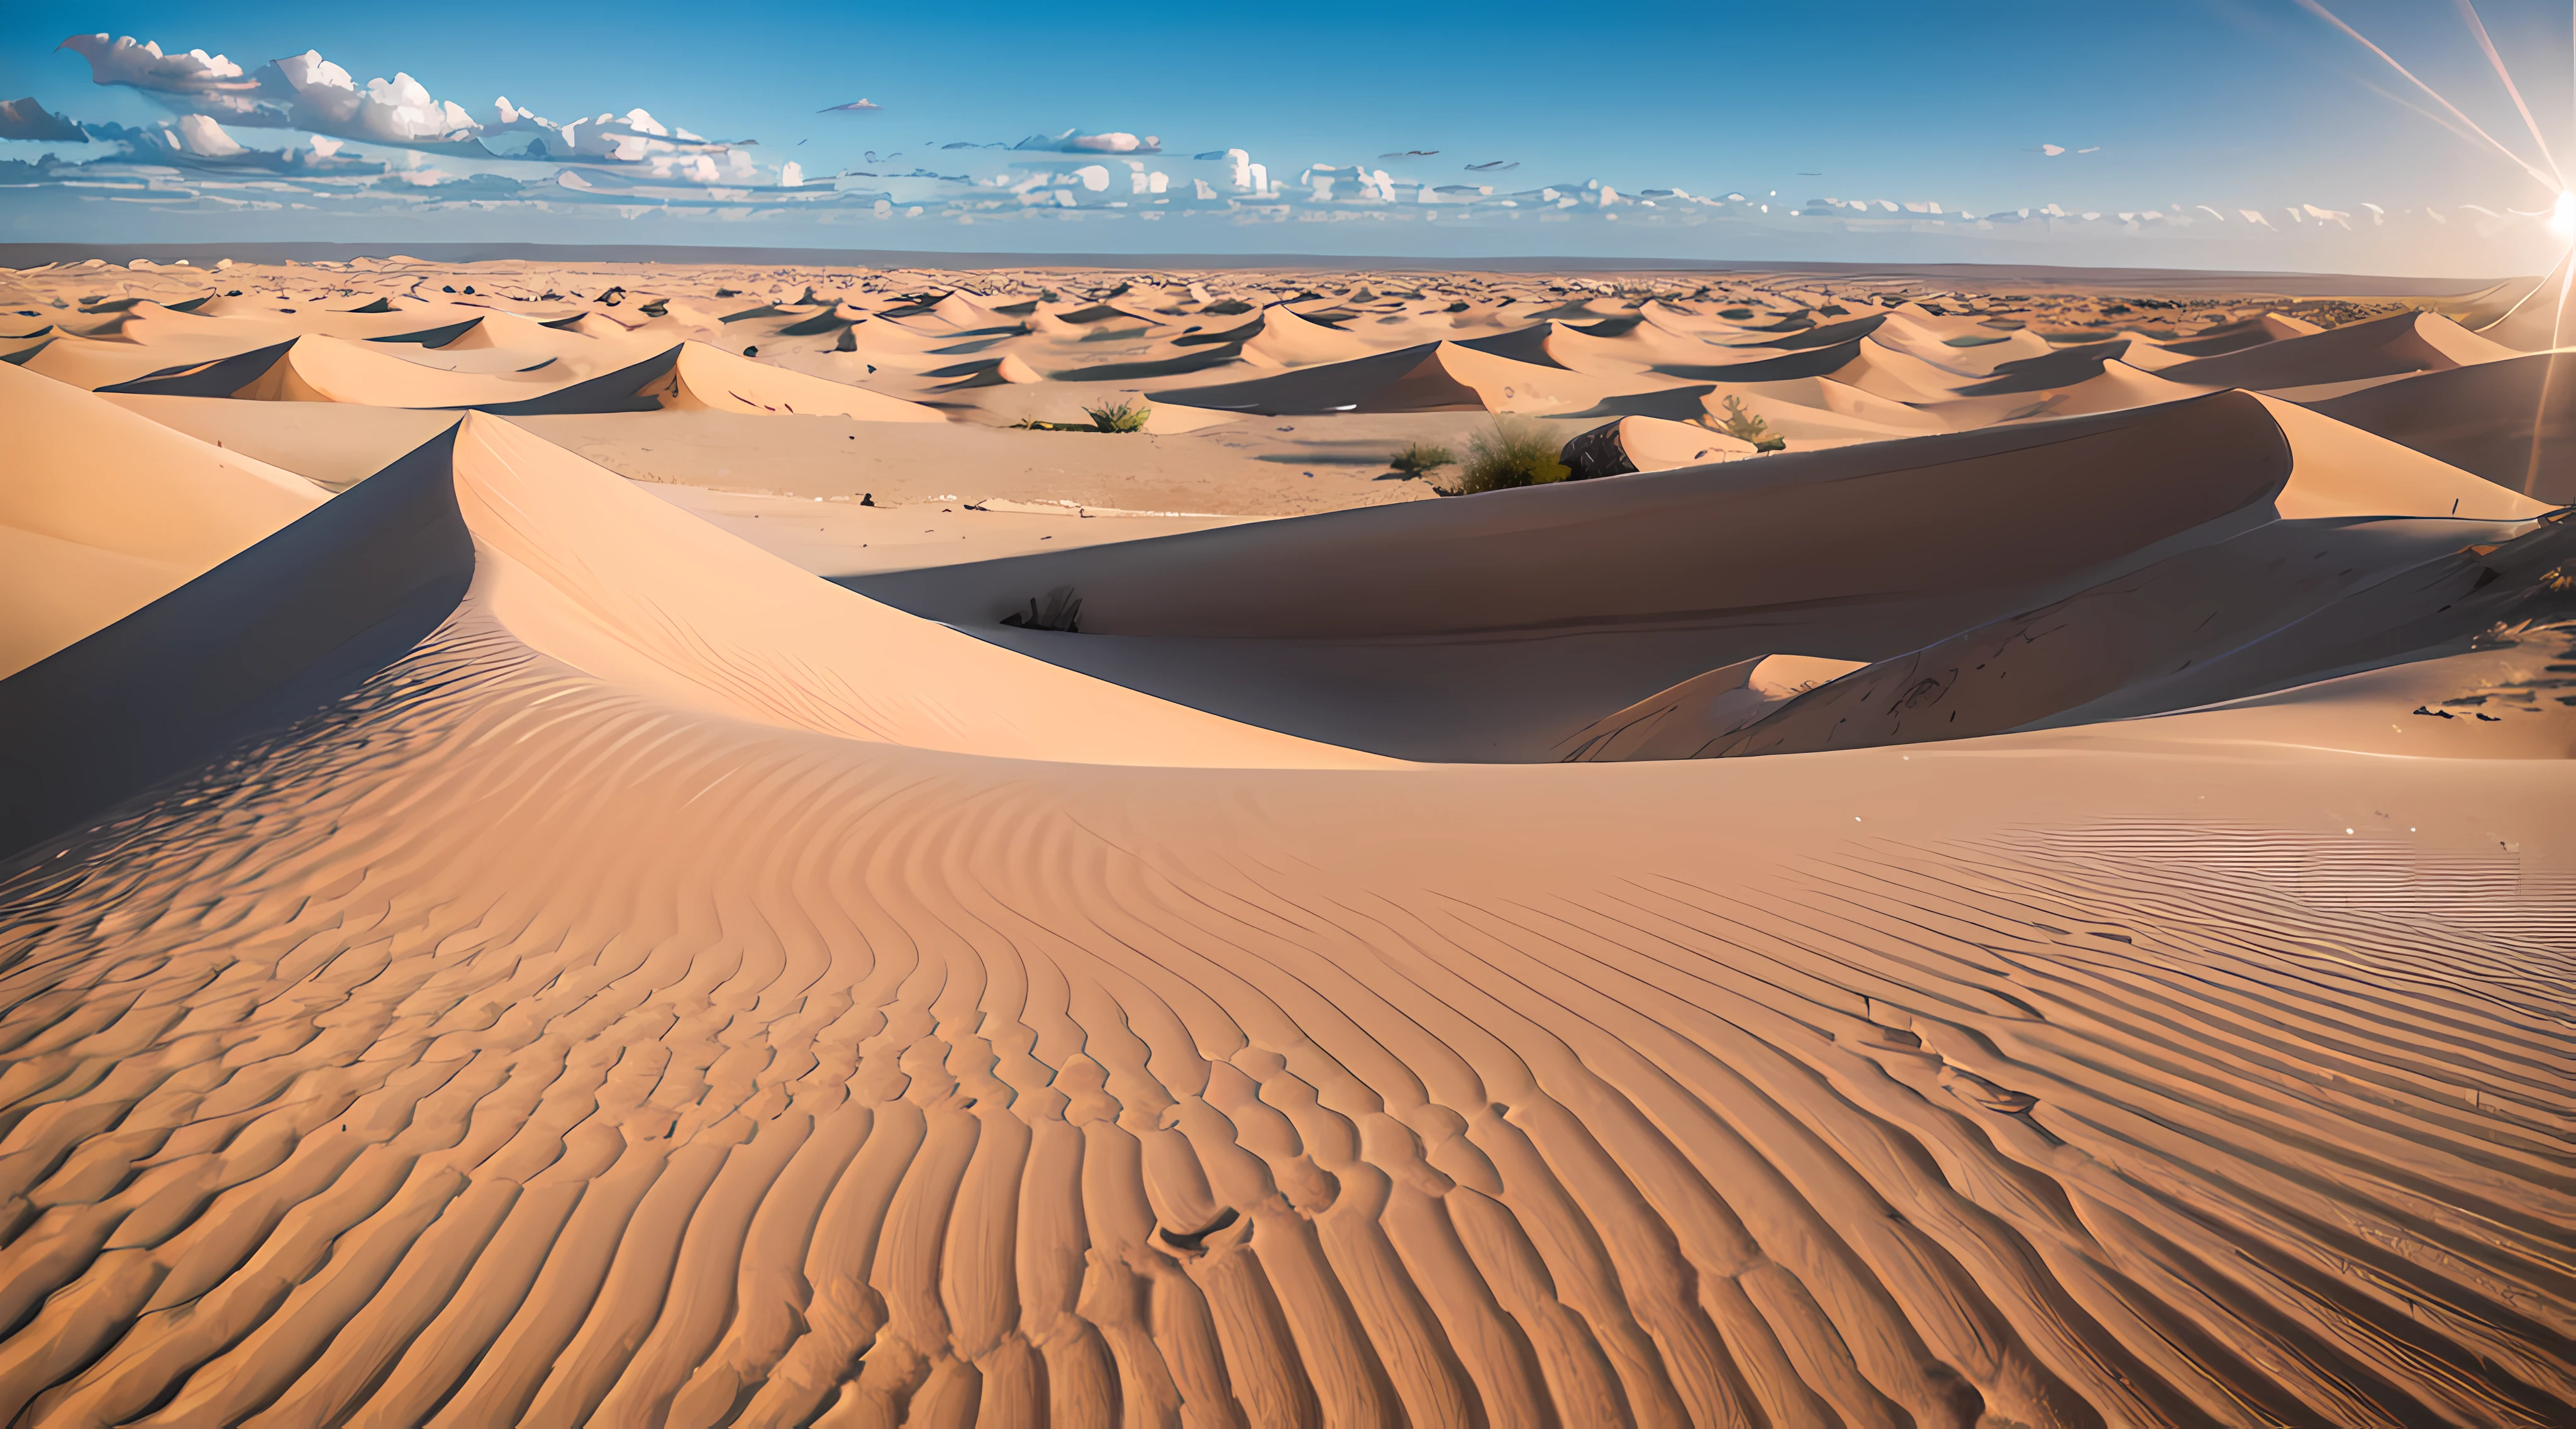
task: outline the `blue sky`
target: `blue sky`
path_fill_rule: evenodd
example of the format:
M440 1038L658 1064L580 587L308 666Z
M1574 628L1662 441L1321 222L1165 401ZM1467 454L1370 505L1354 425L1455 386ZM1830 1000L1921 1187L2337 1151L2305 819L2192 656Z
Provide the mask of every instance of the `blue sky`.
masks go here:
M116 207L40 184L0 190L0 239L174 240L183 229L220 237L452 237L1057 251L1292 251L1512 253L2110 263L2487 274L2545 266L2556 243L2530 212L2553 197L2510 162L2415 111L2435 107L2380 61L2291 0L2158 0L2154 3L1390 5L881 6L764 3L613 6L21 3L0 7L0 89L87 125L168 126L174 109L136 90L98 85L62 38L95 31L225 55L246 70L312 48L363 82L401 71L486 124L496 95L556 121L636 108L711 140L758 139L713 182L772 184L790 159L809 185L840 173L854 213L885 197L892 211L862 233L818 234L810 186L795 208L752 194L732 218L596 170L577 212L541 202L406 200L395 212L334 192L315 205L254 210L222 197ZM1160 228L1086 206L1120 197L1020 155L926 148L1067 131L1158 136L1173 184L1240 174L1188 156L1239 147L1304 204L1317 165L1383 167L1404 186L1366 194L1411 221L1417 186L1483 184L1517 211L1433 222L1350 221L1351 180L1330 195L1333 223L1254 214L1238 192ZM2346 0L2334 9L2516 148L2534 148L2457 10L2442 0ZM2566 8L2489 0L2479 9L2547 133L2576 168ZM899 163L1073 196L1041 226L1024 196L965 225L966 189L881 184ZM1580 203L1544 232L1523 221L1542 204L1527 189L1591 181L1627 194L1681 190L1653 211ZM462 181L494 165L360 148L348 152ZM1788 215L1821 197L1942 207L1850 222L1847 208ZM112 146L0 143L0 159L98 160ZM508 183L553 194L553 164L508 165ZM277 129L227 128L254 149L288 142ZM1698 205L1684 223L1672 206L1736 193L1746 205ZM863 96L883 107L861 114L815 112ZM2006 222L1972 231L1958 213Z

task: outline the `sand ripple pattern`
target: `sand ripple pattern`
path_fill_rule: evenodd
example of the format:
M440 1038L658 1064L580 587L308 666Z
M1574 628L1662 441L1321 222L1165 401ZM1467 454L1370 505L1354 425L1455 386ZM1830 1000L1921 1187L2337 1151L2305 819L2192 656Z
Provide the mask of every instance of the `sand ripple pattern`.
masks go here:
M2576 1418L2576 1196L2570 1196L2576 892L2473 866L2410 866L2402 900L2347 847L2233 829L2113 828L1941 848L1878 842L1724 875L1566 865L1555 882L1336 874L1264 818L1279 780L1399 777L1022 765L864 745L670 711L556 665L468 615L336 709L14 873L0 901L0 1422L34 1425L2095 1425L2546 1425ZM2519 914L2465 929L2445 911L2470 893Z

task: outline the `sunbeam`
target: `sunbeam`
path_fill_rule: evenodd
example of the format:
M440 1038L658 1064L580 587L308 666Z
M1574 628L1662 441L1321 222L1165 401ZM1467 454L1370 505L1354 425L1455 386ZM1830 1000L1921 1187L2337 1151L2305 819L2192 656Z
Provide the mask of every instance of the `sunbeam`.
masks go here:
M2540 151L2543 161L2549 165L2560 189L2567 187L2563 172L2558 166L2542 131L2498 51L2471 0L2457 0L2458 6L2468 26L2515 105Z
M2446 111L2450 120L2415 109L2459 133L2462 127L2549 188L2555 197L2544 211L2547 229L2565 246L2553 267L2522 297L2480 331L2498 330L2525 306L2555 286L2556 293L2551 314L2549 347L2553 352L2565 347L2568 305L2576 292L2576 193L2572 193L2542 130L2471 0L2455 0L2461 16L2523 120L2550 172L2543 172L2485 130L2456 105L2387 52L2315 0L2297 2L2370 51ZM2558 368L2554 360L2544 372L2530 462L2522 489L2528 492L2537 488L2540 460L2539 430ZM2571 46L2571 59L2576 59L2576 46Z
M2553 192L2565 187L2557 178L2535 166L2490 134L2448 99L2379 46L2360 33L2316 0L2296 0L2301 6L2323 19L2369 50L2455 117L2500 154L2514 162L2534 179L2550 187Z

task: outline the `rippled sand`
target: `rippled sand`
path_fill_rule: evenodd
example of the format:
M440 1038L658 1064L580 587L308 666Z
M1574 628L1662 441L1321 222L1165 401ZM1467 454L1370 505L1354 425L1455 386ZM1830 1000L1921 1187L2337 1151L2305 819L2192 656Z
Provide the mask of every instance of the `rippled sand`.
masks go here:
M1590 315L1511 313L1569 280L1425 277L1370 352L1339 349L1388 279L1300 274L1242 350L1148 393L1163 429L1119 436L1006 428L1114 387L824 367L840 334L1010 308L1016 289L864 292L740 323L812 324L813 371L674 334L588 336L655 294L509 299L485 347L376 343L357 323L427 326L447 298L342 311L491 271L337 273L283 338L260 318L110 308L0 370L7 676L0 690L0 1087L0 1421L66 1424L2553 1424L2576 1412L2569 1128L2576 1123L2576 524L2558 514L2550 358L2414 310L2332 326L2198 297L2194 330L2039 344L2017 372L1919 334L2130 306L2142 293L1923 295L1748 277L1740 292L1581 293ZM1622 426L1641 472L1456 498L1315 454L1471 433L1493 413L1686 427L1743 392L1819 432L1762 456ZM1000 345L1035 370L1087 302L1188 326L1251 280L1188 275L1107 298L1059 284ZM16 275L15 309L98 293L97 269ZM737 271L672 272L665 323ZM1490 344L1430 336L1472 287ZM1678 370L1833 362L1735 384ZM1804 347L1719 314L1758 300Z

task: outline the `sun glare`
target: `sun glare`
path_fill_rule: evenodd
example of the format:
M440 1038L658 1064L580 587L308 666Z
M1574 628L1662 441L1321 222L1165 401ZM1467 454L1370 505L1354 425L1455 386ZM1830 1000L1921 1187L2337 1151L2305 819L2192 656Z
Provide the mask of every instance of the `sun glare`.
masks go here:
M2562 191L2555 201L2548 224L2551 231L2563 239L2576 237L2576 192Z

